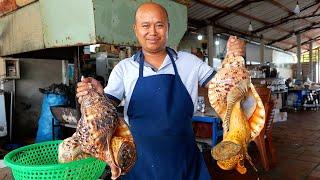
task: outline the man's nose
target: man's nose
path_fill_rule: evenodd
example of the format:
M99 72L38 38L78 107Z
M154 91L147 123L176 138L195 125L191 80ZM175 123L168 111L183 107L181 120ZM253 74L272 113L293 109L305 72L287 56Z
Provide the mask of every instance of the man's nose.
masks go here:
M156 35L157 34L157 30L155 25L151 25L153 26L150 26L149 30L149 34L152 35Z

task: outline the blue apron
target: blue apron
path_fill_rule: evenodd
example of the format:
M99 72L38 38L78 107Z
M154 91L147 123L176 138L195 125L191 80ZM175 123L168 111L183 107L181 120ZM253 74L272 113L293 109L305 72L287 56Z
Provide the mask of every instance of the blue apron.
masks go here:
M192 127L192 123L191 119L193 115L194 108L192 100L179 75L172 55L173 50L167 48L167 52L173 64L175 75L169 74L165 74L143 77L144 55L140 51L139 72L139 76L132 94L127 113L129 118L130 128L136 144L137 150L137 161L133 168L129 173L122 177L122 179L147 180L152 180L156 179L163 180L206 180L211 179L202 155L196 144Z

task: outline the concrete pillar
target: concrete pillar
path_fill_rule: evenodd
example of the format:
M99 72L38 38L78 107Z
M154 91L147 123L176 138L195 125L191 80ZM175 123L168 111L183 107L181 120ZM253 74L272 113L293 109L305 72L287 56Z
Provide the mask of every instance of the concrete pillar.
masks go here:
M313 64L313 60L312 58L313 52L312 48L313 50L313 45L311 41L309 44L309 78L312 82L314 80L313 77L313 71L314 73L313 68L314 70Z
M261 39L260 46L260 64L264 64L265 63L264 58L265 43L263 39Z
M208 44L207 46L208 50L208 62L209 66L213 67L213 57L215 57L217 56L214 56L215 52L214 42L213 35L213 26L207 26L207 30Z
M297 61L298 59L297 66L297 73L296 75L298 80L302 80L302 75L301 60L301 37L300 33L298 34L296 34L297 48Z
M220 40L220 37L218 35L214 35L216 36L213 36L214 44L214 51L213 56L214 58L218 57L221 52L220 49L220 42L219 43L219 45L216 44L216 40L217 41L221 41Z

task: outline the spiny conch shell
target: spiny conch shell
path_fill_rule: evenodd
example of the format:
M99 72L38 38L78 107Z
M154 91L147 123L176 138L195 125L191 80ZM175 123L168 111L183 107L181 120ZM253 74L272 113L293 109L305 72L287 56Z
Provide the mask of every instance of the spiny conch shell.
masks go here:
M80 149L79 142L74 136L72 136L70 137L65 139L59 146L58 153L58 158L60 163L65 163L76 160L83 159L90 156L89 154L85 153Z
M81 157L82 153L88 154L106 162L110 166L112 174L112 179L117 179L122 174L124 174L132 168L136 160L136 149L132 134L131 133L128 126L123 119L118 118L116 109L108 98L98 93L93 89L90 89L87 95L83 96L80 110L82 115L78 123L76 131L72 137L65 139L59 147L59 162L69 162L77 159L77 157Z
M208 93L209 100L211 105L222 120L224 133L223 137L223 141L216 145L211 152L213 158L217 160L217 164L223 169L228 170L235 168L238 172L242 174L246 173L246 169L244 166L244 160L247 159L253 165L250 157L247 152L248 143L259 135L264 126L265 120L265 111L261 100L250 80L250 73L246 70L243 57L239 56L227 55L222 63L222 67L216 74L214 78L210 81Z

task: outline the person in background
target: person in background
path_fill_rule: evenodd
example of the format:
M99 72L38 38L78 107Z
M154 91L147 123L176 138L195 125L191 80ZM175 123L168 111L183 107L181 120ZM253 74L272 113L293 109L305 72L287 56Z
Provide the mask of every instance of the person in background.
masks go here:
M293 79L289 78L285 80L285 83L286 87L290 88L292 81L292 80Z
M206 180L211 178L201 153L197 146L192 128L192 117L196 107L198 92L198 83L202 86L206 87L215 73L211 67L195 56L189 53L183 52L177 52L167 46L169 27L169 18L166 9L162 6L153 2L148 2L139 6L135 14L135 21L133 28L138 41L141 46L141 50L131 57L121 61L115 66L110 75L107 86L104 89L98 81L92 78L86 78L78 83L77 92L78 101L81 102L82 96L86 94L88 89L92 88L96 89L99 93L104 94L117 105L124 99L125 103L124 108L124 117L129 126L134 138L137 149L137 161L133 169L120 179L131 179L148 180L152 179L193 180L197 179ZM240 55L244 51L238 48L242 46L241 41L232 36L228 42L228 47L239 47L228 52L236 55Z

